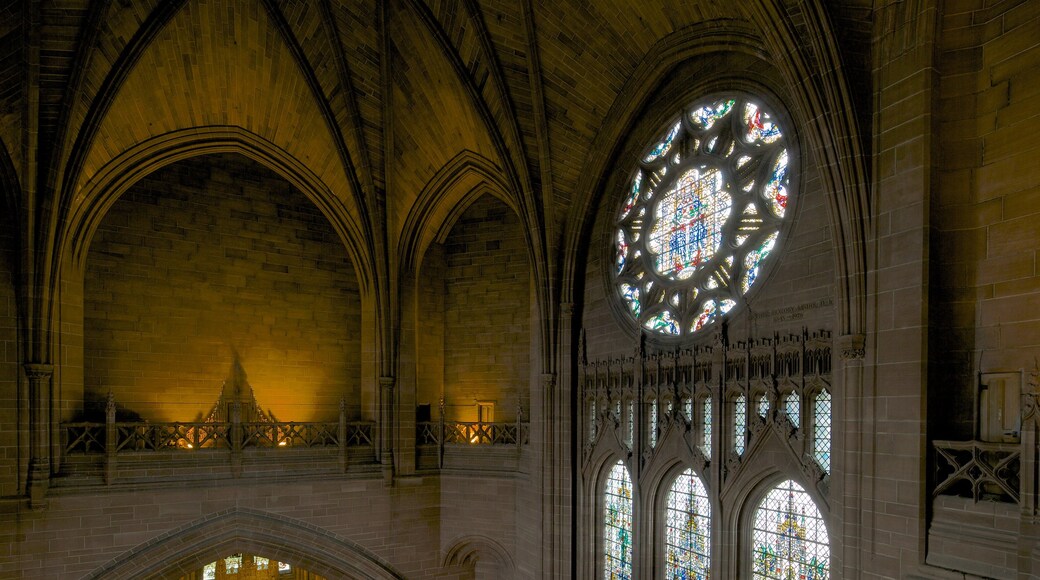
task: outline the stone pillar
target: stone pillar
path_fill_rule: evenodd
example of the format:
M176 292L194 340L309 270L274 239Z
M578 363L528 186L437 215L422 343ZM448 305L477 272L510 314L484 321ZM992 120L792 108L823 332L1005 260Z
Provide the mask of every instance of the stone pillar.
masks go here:
M559 542L555 541L558 525L563 523L559 516L560 506L557 500L556 475L557 454L556 450L558 434L556 432L558 421L556 397L556 376L552 373L543 373L541 377L542 387L542 417L541 421L542 431L542 504L543 508L542 523L542 539L552 547L544 551L542 567L542 578L563 578L563 571L557 569L558 563L562 558Z
M393 443L394 433L393 426L394 394L395 378L391 376L381 376L379 380L380 390L380 445L379 458L385 485L391 485L394 471L393 460Z
M46 498L51 472L50 441L50 409L53 369L53 365L29 363L23 366L29 383L30 433L29 441L30 456L27 488L29 492L30 504L33 509L43 509L46 505Z
M841 543L840 551L835 551L834 555L841 558L841 567L837 570L852 578L858 574L862 550L869 550L872 543L873 526L863 520L864 508L864 495L868 490L864 484L866 464L863 460L863 443L866 437L864 426L866 422L863 386L864 377L865 337L862 333L837 336L836 348L839 359L838 371L834 378L840 377L840 382L832 387L832 400L836 406L831 410L840 428L832 429L833 471L842 476L831 480L832 507L843 527L840 535L835 533Z

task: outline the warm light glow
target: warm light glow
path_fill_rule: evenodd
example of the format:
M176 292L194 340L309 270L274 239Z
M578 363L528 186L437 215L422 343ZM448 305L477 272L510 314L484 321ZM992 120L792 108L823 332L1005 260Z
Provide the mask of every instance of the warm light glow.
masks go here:
M278 446L279 446L283 447L287 445L287 440L283 440L278 442Z

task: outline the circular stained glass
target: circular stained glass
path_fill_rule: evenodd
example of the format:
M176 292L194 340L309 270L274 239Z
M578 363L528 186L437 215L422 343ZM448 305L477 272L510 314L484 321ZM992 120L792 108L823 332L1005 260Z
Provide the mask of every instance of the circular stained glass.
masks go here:
M642 327L662 336L687 337L721 320L761 279L762 269L775 250L782 225L788 216L790 160L785 136L775 116L759 102L739 94L697 102L668 125L657 141L646 149L628 183L614 232L613 286L623 308Z

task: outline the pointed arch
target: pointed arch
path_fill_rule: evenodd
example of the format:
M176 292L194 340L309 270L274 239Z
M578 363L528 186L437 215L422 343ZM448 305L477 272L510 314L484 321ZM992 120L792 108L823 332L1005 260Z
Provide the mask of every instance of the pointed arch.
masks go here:
M88 579L124 579L187 574L216 559L235 552L259 553L303 568L329 578L344 577L378 580L399 580L405 578L383 560L360 545L304 522L272 513L242 508L232 508L191 522L135 547L88 575Z
M109 208L123 193L142 178L162 167L183 159L214 153L237 153L259 162L280 175L310 199L328 220L341 239L356 271L363 292L370 291L374 275L371 256L366 252L367 245L360 225L354 222L340 199L307 166L273 143L240 127L228 126L208 126L170 132L143 142L119 155L99 171L84 188L82 208L70 217L59 246L59 255L75 267L81 267L94 232Z
M406 217L402 231L400 247L400 265L402 273L417 270L429 245L437 240L444 240L457 220L471 204L485 194L491 194L503 202L522 219L519 209L498 166L486 157L469 150L462 150L442 166L427 183ZM529 254L529 259L534 263L534 256Z
M514 577L516 569L515 562L507 550L498 542L493 539L483 535L474 534L459 537L451 542L445 556L443 564L446 567L471 565L487 555L499 565L498 572L502 580L509 580Z

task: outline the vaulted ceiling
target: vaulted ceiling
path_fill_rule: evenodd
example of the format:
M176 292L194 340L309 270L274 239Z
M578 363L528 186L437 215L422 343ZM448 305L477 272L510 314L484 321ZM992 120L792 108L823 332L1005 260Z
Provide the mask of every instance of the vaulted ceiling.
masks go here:
M38 2L0 0L0 139L24 190L40 197L28 203L61 208L72 215L84 191L117 158L150 139L204 127L238 127L279 148L306 167L329 190L342 211L370 234L373 223L384 224L387 242L394 248L417 199L442 168L464 151L495 166L526 224L543 233L546 252L560 245L560 231L579 196L587 196L589 160L607 125L619 119L618 111L639 106L631 101L632 84L668 36L680 31L729 22L767 40L770 10L783 10L784 25L799 29L815 8L825 10L853 96L861 137L869 134L870 54L873 9L871 0L814 1L618 0L349 0L45 0ZM762 46L764 56L778 49Z

